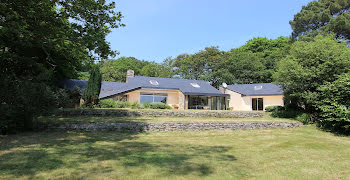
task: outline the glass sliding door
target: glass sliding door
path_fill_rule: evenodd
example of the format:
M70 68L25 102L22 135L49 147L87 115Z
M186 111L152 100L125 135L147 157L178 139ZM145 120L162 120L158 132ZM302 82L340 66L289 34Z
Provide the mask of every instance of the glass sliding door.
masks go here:
M188 99L188 109L208 109L208 97L206 96L189 96Z
M257 111L263 111L264 109L263 98L252 98L252 110Z
M209 109L214 110L224 110L225 108L225 97L211 97L211 108Z

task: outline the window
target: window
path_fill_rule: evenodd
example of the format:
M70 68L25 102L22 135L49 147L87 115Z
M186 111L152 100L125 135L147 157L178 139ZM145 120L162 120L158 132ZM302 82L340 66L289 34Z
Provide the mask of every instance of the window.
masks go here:
M197 83L190 83L193 87L197 88L201 88L200 87Z
M144 103L148 102L146 103L161 102L167 104L167 94L145 94L141 93L140 96L140 103Z
M189 96L189 99L188 104L189 104L188 108L191 109L203 109L208 106L208 97L206 96Z
M262 86L255 86L254 88L255 90L259 90L263 88Z
M159 85L158 81L154 80L150 80L150 82L149 80L150 84L155 85Z

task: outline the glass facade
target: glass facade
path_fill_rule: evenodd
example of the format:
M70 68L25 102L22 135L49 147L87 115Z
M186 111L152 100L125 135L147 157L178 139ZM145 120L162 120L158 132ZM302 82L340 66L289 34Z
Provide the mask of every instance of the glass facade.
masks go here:
M225 102L225 97L218 97L212 96L214 97L202 96L188 96L188 109L200 109L221 110L225 110L226 107Z
M225 97L211 97L211 108L209 109L214 110L225 110Z
M207 109L209 108L208 103L208 97L206 96L189 96L188 101L188 109Z
M145 94L141 93L140 96L140 103L144 103L148 102L146 103L161 102L167 104L167 94Z

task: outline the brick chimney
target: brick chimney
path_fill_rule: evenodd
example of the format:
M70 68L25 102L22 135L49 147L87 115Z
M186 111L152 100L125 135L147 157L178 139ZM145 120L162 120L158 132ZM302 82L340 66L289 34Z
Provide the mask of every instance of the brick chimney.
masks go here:
M126 82L128 82L128 78L133 78L134 76L134 71L132 70L127 70L126 77Z

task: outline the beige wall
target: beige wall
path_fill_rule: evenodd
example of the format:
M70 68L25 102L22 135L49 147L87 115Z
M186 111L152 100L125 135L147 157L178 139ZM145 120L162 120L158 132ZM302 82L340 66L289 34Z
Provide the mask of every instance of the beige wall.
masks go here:
M168 96L167 104L173 107L176 106L180 108L178 109L184 109L185 104L184 106L185 97L183 93L181 91L177 90L170 90L152 89L139 89L141 90L137 90L127 93L128 97L128 101L132 103L135 102L140 102L140 93L156 93L167 94Z
M233 110L242 111L252 111L251 102L252 104L252 98L263 98L264 105L264 109L268 106L273 106L278 105L283 106L284 104L282 95L278 96L243 96L240 94L227 89L224 91L221 87L220 90L222 92L230 95L229 106L230 108L233 107Z

